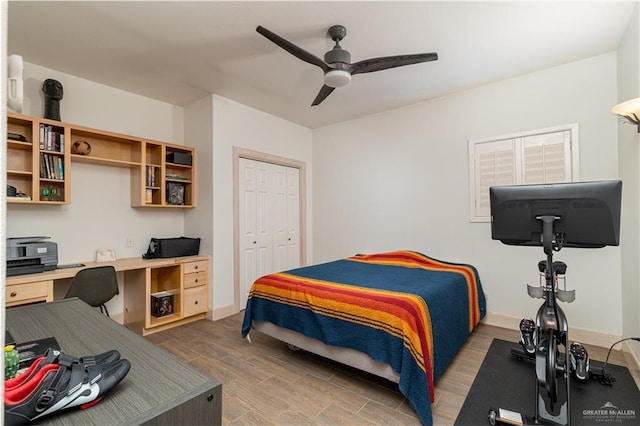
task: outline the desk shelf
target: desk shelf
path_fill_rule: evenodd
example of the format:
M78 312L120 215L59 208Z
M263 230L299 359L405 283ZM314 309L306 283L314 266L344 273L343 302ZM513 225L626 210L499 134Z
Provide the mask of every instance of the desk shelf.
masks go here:
M124 294L124 324L139 334L146 335L171 328L183 324L205 318L208 308L208 295L209 291L208 278L209 273L208 266L209 262L207 256L188 256L174 259L160 259L145 261L150 265L144 270L131 270L125 272L126 290ZM173 293L173 315L157 317L152 314L152 305L151 294L166 291Z
M34 274L19 275L7 277L5 291L6 307L10 307L29 304L35 302L50 302L63 297L71 279L83 268L111 265L119 272L123 274L122 288L123 308L123 316L122 323L130 329L141 335L146 335L205 318L209 308L209 257L204 255L144 260L139 257L119 259L113 262L84 262L84 267L58 269ZM169 290L174 296L174 315L159 317L152 316L151 301L151 294Z
M150 300L149 311L149 315L147 315L147 328L150 328L170 323L183 318L182 311L182 265L178 265L160 268L151 269L151 279L149 285L149 296ZM152 314L153 307L151 303L151 295L159 292L170 292L173 296L173 314L161 317L157 317Z

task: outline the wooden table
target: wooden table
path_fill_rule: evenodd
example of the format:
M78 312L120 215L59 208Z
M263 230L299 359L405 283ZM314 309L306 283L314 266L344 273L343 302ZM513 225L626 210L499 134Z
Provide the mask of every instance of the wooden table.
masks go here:
M202 374L190 366L123 326L108 318L78 299L68 299L13 308L6 311L6 328L18 343L25 342L52 336L56 338L63 352L76 357L96 354L115 348L131 363L131 369L125 379L121 382L96 405L86 410L76 410L72 409L54 414L44 419L38 424L63 425L75 424L90 425L115 424L119 425L148 424L221 425L221 411L222 391L220 383Z
M209 257L204 255L170 258L144 259L140 257L119 259L111 262L83 262L85 266L46 271L38 273L6 277L5 299L7 307L21 306L36 302L50 302L57 299L63 299L73 277L82 269L103 266L113 266L117 272L122 272L121 289L123 304L122 323L139 334L145 335L206 318L209 304ZM153 292L169 290L174 296L174 315L157 318L151 314L150 296Z

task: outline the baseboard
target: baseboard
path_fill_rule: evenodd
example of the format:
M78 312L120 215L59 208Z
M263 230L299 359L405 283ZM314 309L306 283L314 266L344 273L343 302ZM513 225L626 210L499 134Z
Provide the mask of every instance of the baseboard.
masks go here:
M631 341L625 341L623 344L623 353L628 366L629 370L637 385L640 389L640 356L639 351L634 351L632 345Z
M222 319L233 315L238 313L239 311L235 305L229 305L213 309L207 314L207 318L214 321Z
M609 348L622 337L573 327L570 327L569 332L569 339L572 341L577 341L588 344L605 348ZM518 330L521 318L514 317L498 314L488 312L485 317L481 322L484 324L509 329Z
M123 312L118 312L120 313L110 313L110 318L118 323L122 325L124 324L124 317Z

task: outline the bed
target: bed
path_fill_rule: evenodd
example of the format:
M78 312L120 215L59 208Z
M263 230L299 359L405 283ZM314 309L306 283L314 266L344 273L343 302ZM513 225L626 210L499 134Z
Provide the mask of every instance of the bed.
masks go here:
M330 262L267 275L255 281L250 291L242 327L242 336L247 338L252 328L298 347L394 381L424 424L432 424L431 404L434 400L434 385L486 311L486 302L477 270L471 265L441 261L414 251L394 251L384 253L362 254Z

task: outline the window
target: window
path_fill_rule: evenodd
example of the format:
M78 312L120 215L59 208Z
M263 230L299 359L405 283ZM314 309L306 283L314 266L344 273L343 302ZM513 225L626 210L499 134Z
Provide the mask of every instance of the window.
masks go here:
M469 140L470 198L470 222L488 222L490 218L489 187L501 185L569 182L579 180L578 124L572 124L493 138Z

